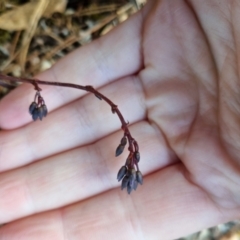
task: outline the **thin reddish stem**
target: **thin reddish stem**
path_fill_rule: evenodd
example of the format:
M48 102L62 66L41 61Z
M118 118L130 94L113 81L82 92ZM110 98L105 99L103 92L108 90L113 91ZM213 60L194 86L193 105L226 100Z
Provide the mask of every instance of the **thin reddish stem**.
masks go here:
M121 121L122 127L121 127L124 132L124 134L127 138L128 140L129 146L128 150L132 153L139 150L138 144L132 136L128 128L128 124L125 120L117 106L112 101L92 87L93 86L84 86L75 84L59 82L43 81L44 80L26 78L9 76L0 73L0 79L3 79L8 81L17 82L22 82L29 83L33 85L36 91L41 91L42 89L37 85L47 85L65 87L74 88L82 90L93 93L97 98L102 99L110 105L113 113L116 113ZM138 170L138 164L134 161L137 168ZM0 82L0 85L5 84Z

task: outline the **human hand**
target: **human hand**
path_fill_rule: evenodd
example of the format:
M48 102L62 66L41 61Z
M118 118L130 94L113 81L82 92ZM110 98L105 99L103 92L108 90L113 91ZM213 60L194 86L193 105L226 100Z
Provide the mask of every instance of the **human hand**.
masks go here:
M121 191L116 180L116 173L125 161L126 154L114 160L114 151L121 138L120 122L111 112L109 106L86 93L70 89L42 86L42 94L51 113L41 122L32 122L27 110L35 94L32 86L24 84L5 97L0 103L0 125L3 130L0 134L0 222L9 224L0 228L0 239L95 239L174 239L206 227L239 217L240 196L238 187L240 182L239 171L239 72L238 54L240 34L238 25L240 6L237 1L165 1L149 1L143 10L102 38L70 54L49 70L39 75L38 79L75 83L83 85L93 85L118 105L126 119L131 123L130 129L139 144L141 155L140 167L145 176L144 183L131 196Z

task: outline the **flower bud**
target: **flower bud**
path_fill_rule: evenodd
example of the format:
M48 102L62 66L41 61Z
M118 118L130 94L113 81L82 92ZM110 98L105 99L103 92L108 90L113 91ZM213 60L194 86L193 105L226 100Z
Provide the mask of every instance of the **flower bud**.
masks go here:
M127 138L124 136L121 140L121 144L125 146L127 143Z
M138 184L139 183L135 180L134 182L133 189L136 191Z
M122 179L126 173L127 171L127 167L126 166L122 166L117 175L117 177L118 181L122 180Z
M142 185L143 183L143 177L141 172L139 171L137 171L136 174L136 181Z
M120 153L121 155L123 151L125 146L121 144L117 147L115 155L116 157L120 155Z
M123 178L122 182L121 187L122 190L127 187L129 181L129 177L127 175Z
M137 164L140 160L140 153L138 151L134 153L134 155L137 161Z
M46 117L48 113L48 112L47 108L45 104L42 105L43 111L43 117Z
M131 187L128 183L127 187L127 191L129 195L132 191L133 189L133 187Z
M38 108L37 107L37 103L36 102L32 102L30 106L29 107L29 112L32 116L34 109Z
M42 105L41 108L40 106L38 110L39 114L39 118L41 121L44 116L44 110Z
M131 188L134 188L134 183L136 179L136 173L135 169L131 169L129 172L130 174L129 179L129 183L128 183Z
M35 108L32 113L32 118L35 122L38 118L39 116L39 109L37 108Z

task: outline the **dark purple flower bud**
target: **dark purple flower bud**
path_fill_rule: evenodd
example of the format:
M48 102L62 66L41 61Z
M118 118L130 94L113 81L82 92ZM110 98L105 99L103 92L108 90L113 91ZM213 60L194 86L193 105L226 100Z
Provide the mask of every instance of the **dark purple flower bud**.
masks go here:
M138 151L134 153L134 155L137 161L137 164L140 160L140 153Z
M38 108L37 107L37 103L36 102L32 102L30 106L29 107L29 112L32 116L34 109Z
M35 108L32 113L32 118L35 122L38 118L39 116L39 109L37 108Z
M129 178L127 175L123 178L122 182L121 187L122 190L128 186Z
M135 180L134 182L133 189L136 190L138 185L138 182Z
M143 177L141 172L139 171L137 171L136 174L136 181L142 185L143 183Z
M121 144L125 146L127 143L127 138L124 136L121 140Z
M116 157L120 155L120 153L121 155L123 151L125 146L121 144L117 147L115 155Z
M127 186L127 191L129 195L132 191L133 189L132 185L131 187L129 183Z
M134 183L136 179L136 173L135 169L132 169L128 172L130 173L129 178L129 186L132 188L134 188Z
M38 108L39 116L39 118L41 121L44 116L44 111L43 106L42 106Z
M46 117L48 113L48 112L47 108L45 104L42 105L43 111L43 117Z
M122 166L117 175L117 177L118 181L122 180L122 179L126 173L127 171L127 167L126 166Z

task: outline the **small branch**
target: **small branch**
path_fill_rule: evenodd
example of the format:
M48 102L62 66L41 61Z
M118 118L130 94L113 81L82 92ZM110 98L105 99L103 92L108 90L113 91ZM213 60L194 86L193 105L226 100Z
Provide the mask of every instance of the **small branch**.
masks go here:
M129 194L133 189L136 190L138 183L143 184L142 175L139 170L138 163L140 160L139 147L137 142L132 136L129 130L128 125L118 107L108 98L89 85L85 86L75 84L59 82L53 82L27 78L17 77L8 76L0 73L0 80L1 79L13 82L23 82L32 84L37 92L34 101L30 106L29 110L32 115L34 120L41 119L47 115L47 111L45 103L43 99L40 94L41 88L37 85L49 85L54 86L74 88L86 91L94 94L98 99L103 100L110 105L113 114L116 113L121 122L122 126L121 127L124 133L122 140L116 151L116 157L122 153L128 140L128 148L129 152L130 152L125 164L119 171L117 178L119 181L123 179L122 184L122 189L126 187ZM134 170L136 165L137 172ZM0 86L3 83L0 81ZM36 102L38 98L38 104Z

